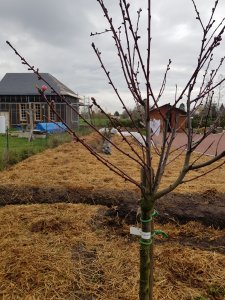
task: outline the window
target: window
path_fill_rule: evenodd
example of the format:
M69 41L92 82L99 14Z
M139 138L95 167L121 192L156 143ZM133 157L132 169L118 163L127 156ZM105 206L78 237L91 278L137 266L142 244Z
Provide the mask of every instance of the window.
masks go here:
M53 110L55 110L55 105L54 101L51 101L51 106L52 107L48 106L48 119L49 121L53 121L54 122L56 118L55 119L55 114Z
M42 114L41 111L41 104L39 103L35 103L34 106L34 113L35 121L41 121L42 117L41 119Z
M20 114L20 122L27 122L27 118L28 106L27 104L20 104L19 110Z

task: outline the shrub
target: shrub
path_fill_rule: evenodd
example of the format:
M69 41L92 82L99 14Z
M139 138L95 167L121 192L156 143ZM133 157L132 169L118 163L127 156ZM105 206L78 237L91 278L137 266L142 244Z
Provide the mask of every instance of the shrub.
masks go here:
M49 135L47 141L47 147L52 148L54 148L64 143L72 141L71 140L71 136L70 138L69 134L51 134L53 135Z
M122 126L123 127L130 128L134 128L136 125L136 127L140 127L140 120L138 119L134 119L134 123L133 122L130 118L124 118L126 119L121 119L118 121L118 125ZM135 126L134 124L135 123Z
M0 165L0 169L3 170L3 169L8 167L19 162L20 158L19 160L18 152L17 154L15 151L11 151L5 150L3 151L2 160Z

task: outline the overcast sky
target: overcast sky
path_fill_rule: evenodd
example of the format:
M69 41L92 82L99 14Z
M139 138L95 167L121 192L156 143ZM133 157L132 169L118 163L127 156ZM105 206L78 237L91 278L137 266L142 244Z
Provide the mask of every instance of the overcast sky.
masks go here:
M93 96L110 112L117 110L122 111L122 108L108 83L91 46L93 40L101 51L105 62L113 77L121 94L127 102L129 107L133 106L132 98L127 91L118 63L118 59L110 33L90 38L90 33L105 30L107 26L97 0L0 0L0 79L8 72L26 72L26 69L5 43L6 39L10 41L17 49L32 65L39 67L40 71L50 73L80 95ZM168 82L167 89L163 98L162 103L173 101L176 83L181 89L196 64L198 50L199 50L202 31L197 21L191 0L153 0L152 11L152 82L154 89L158 90L169 58L173 60ZM144 21L146 0L130 0L135 12L139 7L143 7L143 17L140 27L142 34L141 48L145 53L144 36L146 28ZM196 0L204 22L209 16L214 0ZM113 17L114 22L120 26L119 13L117 9L118 0L106 0ZM222 0L215 20L220 20L225 14L225 1ZM225 43L216 51L215 61L225 55ZM225 75L224 67L220 73Z

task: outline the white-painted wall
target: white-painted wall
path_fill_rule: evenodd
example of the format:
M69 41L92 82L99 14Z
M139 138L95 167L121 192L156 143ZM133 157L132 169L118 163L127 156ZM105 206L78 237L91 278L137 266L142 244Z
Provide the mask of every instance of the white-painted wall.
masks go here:
M0 116L0 133L5 134L6 132L6 127L5 116Z
M5 117L5 127L8 128L6 127L10 128L9 116L9 112L1 112L0 110L0 117L3 116Z

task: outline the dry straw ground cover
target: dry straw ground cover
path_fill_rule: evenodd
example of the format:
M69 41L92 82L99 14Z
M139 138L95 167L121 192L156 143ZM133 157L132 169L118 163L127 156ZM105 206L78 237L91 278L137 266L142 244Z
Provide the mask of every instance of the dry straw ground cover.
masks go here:
M8 206L2 207L0 211L0 237L1 241L0 248L1 255L0 268L0 299L66 299L136 300L138 291L138 243L136 239L129 236L128 225L110 226L107 218L102 216L103 207L78 204L55 204L51 205L43 204L42 205ZM201 225L192 223L188 225L177 226L170 224L160 227L170 233L171 239L162 243L160 239L156 248L155 299L225 299L225 255L212 251L208 251L181 245L177 240L180 235L185 236L193 234L201 241L205 228ZM208 237L225 237L225 231L218 231L208 228L207 233Z
M123 191L124 190L137 190L133 185L122 180L99 162L85 149L78 143L69 143L60 146L55 149L49 149L44 152L31 157L12 167L7 170L0 173L0 179L1 185L11 185L15 187L23 186L76 188L87 189L93 191L110 189ZM196 180L180 186L177 191L181 193L185 193L191 190L193 192L203 192L210 188L215 189L219 192L225 192L224 178L225 176L225 168L222 167L207 175L202 179ZM116 149L113 149L112 155L109 158L112 162L123 168L126 172L139 181L139 166L134 162L124 158ZM168 165L167 171L162 185L164 186L173 181L179 171L179 167L182 162L182 157ZM100 143L97 139L95 133L85 139L92 144L93 148L99 148ZM126 143L121 141L121 138L115 136L114 141L121 146L123 150L130 152ZM205 170L193 171L190 175L201 175Z
M128 226L116 218L114 220L104 216L105 207L80 204L47 204L4 206L0 207L0 299L48 300L52 299L111 300L136 300L138 292L138 242L136 238L130 236ZM207 240L225 240L225 230L215 230L193 222L185 225L171 224L155 226L169 233L170 237L165 241L158 238L155 257L155 300L183 300L220 300L225 299L225 249L215 247L211 249L203 243ZM67 144L32 157L5 171L0 174L1 186L7 185L12 186L16 194L17 188L33 186L41 188L47 187L74 188L87 189L91 193L97 190L116 190L121 192L125 189L129 191L137 189L127 183L123 182L96 161L78 144ZM210 188L215 189L220 192L224 192L223 178L225 174L224 169L220 168L213 175L208 175L203 179L179 187L179 193L185 193L191 189L196 192L203 192ZM139 178L139 170L137 165L128 162L114 150L110 159L117 162L137 178ZM180 162L171 163L166 175L164 185L172 180ZM88 138L94 147L100 147L93 136ZM190 244L182 242L192 240ZM115 141L120 143L119 137ZM122 143L125 150L126 145Z

